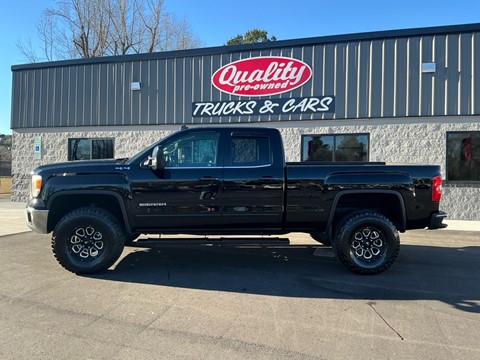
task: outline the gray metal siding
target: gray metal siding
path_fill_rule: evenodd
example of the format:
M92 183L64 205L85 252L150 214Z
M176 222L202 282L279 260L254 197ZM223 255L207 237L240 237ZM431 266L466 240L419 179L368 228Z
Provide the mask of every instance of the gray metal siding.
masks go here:
M467 115L480 115L480 32L419 35L320 43L279 48L230 52L225 46L225 53L206 54L194 56L182 56L154 59L129 61L125 56L116 61L92 63L63 63L13 70L12 128L126 125L196 124L325 119L340 119ZM268 115L192 118L192 102L249 100L221 92L212 85L211 78L216 70L228 63L249 57L278 55L296 58L310 65L313 71L312 79L300 88L275 96L281 98L335 95L335 112L319 114ZM421 63L436 62L435 74L421 74ZM130 91L130 84L134 80L142 83L141 91Z

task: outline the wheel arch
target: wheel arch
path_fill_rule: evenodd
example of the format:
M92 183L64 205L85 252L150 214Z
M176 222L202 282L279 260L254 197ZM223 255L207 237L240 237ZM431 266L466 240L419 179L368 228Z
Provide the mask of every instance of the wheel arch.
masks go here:
M333 230L340 221L347 215L354 212L365 211L374 211L388 218L400 232L405 232L407 220L406 217L406 212L404 200L399 192L392 190L346 190L337 194L333 200L331 209L327 223L327 234L331 240L333 237Z
M47 208L49 209L49 214L47 228L48 232L53 231L56 225L64 215L78 208L93 206L104 209L112 214L124 228L127 232L131 232L130 224L129 220L123 199L120 195L111 191L101 190L87 191L80 190L76 191L62 191L52 195L47 204Z

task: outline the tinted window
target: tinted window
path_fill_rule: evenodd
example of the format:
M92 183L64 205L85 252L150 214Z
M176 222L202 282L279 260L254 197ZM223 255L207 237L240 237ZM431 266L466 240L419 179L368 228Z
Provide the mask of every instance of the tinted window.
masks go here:
M164 144L165 166L172 167L203 167L216 166L218 159L218 151L219 133L198 133L196 134L187 134L168 143Z
M447 180L454 181L480 181L480 132L453 132L447 134Z
M364 162L369 160L369 156L368 152L369 146L369 139L368 134L347 134L343 135L310 135L302 137L302 161L355 161Z
M242 137L236 136L232 138L231 155L231 164L234 166L259 166L271 164L271 155L269 138L265 137Z
M114 139L94 139L83 138L79 139L68 139L68 160L71 161L79 160L102 159L108 159L114 157Z

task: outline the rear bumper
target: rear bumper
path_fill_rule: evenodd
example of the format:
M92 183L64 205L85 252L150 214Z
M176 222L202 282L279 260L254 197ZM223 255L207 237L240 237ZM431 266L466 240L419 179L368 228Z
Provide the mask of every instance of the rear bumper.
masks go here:
M436 213L434 213L431 217L430 222L429 229L438 229L445 228L449 225L443 223L443 220L447 217L447 213L443 212L444 211L440 211Z
M49 232L47 230L48 218L49 210L38 210L28 205L26 211L26 216L27 226L32 230L36 232L45 234Z

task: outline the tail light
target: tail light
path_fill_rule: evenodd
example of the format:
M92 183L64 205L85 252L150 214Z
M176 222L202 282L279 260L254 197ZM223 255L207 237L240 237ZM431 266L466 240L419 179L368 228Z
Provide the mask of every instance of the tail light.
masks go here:
M440 175L439 175L432 178L432 201L435 202L439 202L441 198L442 194L442 179Z

